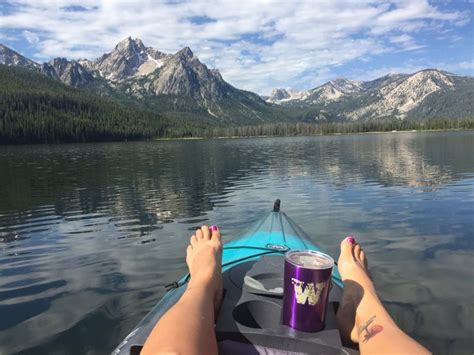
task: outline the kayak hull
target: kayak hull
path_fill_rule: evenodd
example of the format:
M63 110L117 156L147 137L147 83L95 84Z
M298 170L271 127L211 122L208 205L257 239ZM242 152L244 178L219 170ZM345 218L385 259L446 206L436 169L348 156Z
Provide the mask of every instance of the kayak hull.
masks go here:
M232 240L224 245L222 262L224 293L224 298L216 323L216 336L220 346L229 348L229 342L268 347L304 353L310 348L312 353L316 348L328 354L350 353L354 350L342 349L335 321L335 312L341 297L343 284L336 265L333 270L331 290L326 318L326 330L316 333L299 332L281 324L280 314L282 305L281 294L271 294L272 290L278 289L278 285L282 286L284 255L288 250L303 249L322 251L320 247L310 239L304 231L284 213L278 209L268 213L239 237ZM177 302L186 288L189 275L185 275L178 281L172 284L170 289L149 313L112 353L114 354L138 354L151 331L163 314Z

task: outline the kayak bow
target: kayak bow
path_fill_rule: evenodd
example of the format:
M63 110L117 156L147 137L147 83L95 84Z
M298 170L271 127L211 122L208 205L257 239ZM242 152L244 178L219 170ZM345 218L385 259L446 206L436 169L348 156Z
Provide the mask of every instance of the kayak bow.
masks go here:
M325 354L343 354L354 353L354 350L342 347L335 319L335 313L341 297L343 284L335 264L332 275L332 289L329 296L328 309L326 316L326 329L316 333L307 333L295 330L281 324L280 319L283 276L284 255L288 250L303 249L322 251L295 222L280 210L280 200L276 200L272 211L266 214L239 237L235 238L224 245L222 262L224 297L216 322L216 333L220 353L242 353L242 346L250 346L257 350L261 347L303 353L311 353L322 350ZM189 277L189 273L176 282L168 286L169 290L150 312L113 352L113 354L139 354L143 345L154 326L163 314L176 303L186 288Z

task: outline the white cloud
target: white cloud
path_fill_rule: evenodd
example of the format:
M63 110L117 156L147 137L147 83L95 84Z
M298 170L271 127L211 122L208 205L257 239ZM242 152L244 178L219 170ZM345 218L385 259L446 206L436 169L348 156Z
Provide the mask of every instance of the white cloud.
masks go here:
M427 46L417 44L413 37L408 35L404 33L404 34L389 37L389 41L394 44L400 47L400 50L407 51L415 50L424 48Z
M425 60L412 60L404 63L400 63L400 65L390 66L384 66L376 68L371 68L367 70L356 70L350 73L350 77L356 80L368 80L375 79L390 73L400 73L409 74L428 68L435 68L454 73L461 71L467 72L471 71L471 75L474 74L474 61L448 62Z
M295 2L254 1L250 0L228 1L161 2L147 1L38 0L34 1L17 0L10 2L17 10L1 17L0 27L10 30L21 29L22 36L30 43L35 43L35 59L44 61L56 56L94 58L111 49L117 42L130 35L141 38L145 44L166 52L175 52L185 46L190 46L203 62L210 66L219 68L224 78L235 86L261 93L268 93L274 86L293 87L306 89L331 77L331 69L355 60L364 60L388 52L419 49L424 46L417 43L410 34L425 30L435 31L433 24L439 24L439 31L447 24L456 24L466 20L466 14L454 11L442 11L425 1L367 2L337 0L318 2L309 1ZM199 18L211 20L199 23Z
M402 34L402 35L395 36L391 36L390 38L390 42L398 44L402 44L412 42L414 38L406 34Z
M37 44L40 40L39 36L37 34L26 30L22 32L23 37L25 38L28 43L33 44Z
M0 32L0 39L1 43L11 42L15 42L17 39L16 37L9 34Z
M459 68L463 69L474 70L474 60L470 60L472 61L464 61L459 63L458 66Z
M375 69L371 69L361 72L355 72L353 77L357 80L372 80L383 76L387 74L410 74L426 68L426 63L425 65L418 63L403 63L398 66L383 66Z

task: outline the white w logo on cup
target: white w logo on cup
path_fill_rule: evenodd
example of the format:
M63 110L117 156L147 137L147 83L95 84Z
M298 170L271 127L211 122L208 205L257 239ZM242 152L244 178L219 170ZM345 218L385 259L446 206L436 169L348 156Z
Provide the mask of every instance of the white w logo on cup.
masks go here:
M307 301L309 305L316 305L320 298L321 293L325 286L325 282L317 283L315 288L314 283L307 283L305 288L305 282L292 278L292 283L294 286L294 291L296 295L296 300L298 304L306 304Z

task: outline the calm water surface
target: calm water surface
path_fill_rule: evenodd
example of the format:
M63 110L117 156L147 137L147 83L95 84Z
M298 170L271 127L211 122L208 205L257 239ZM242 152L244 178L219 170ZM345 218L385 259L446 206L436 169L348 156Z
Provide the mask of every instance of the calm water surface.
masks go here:
M328 252L337 257L340 238L352 233L365 247L375 283L386 306L403 329L438 354L472 354L474 325L474 217L474 132L445 132L441 133L399 133L300 138L181 141L43 146L0 147L0 354L104 354L110 352L164 294L164 285L173 281L185 270L184 249L192 229L203 223L219 224L227 240L270 208L276 196L282 199L282 208Z

